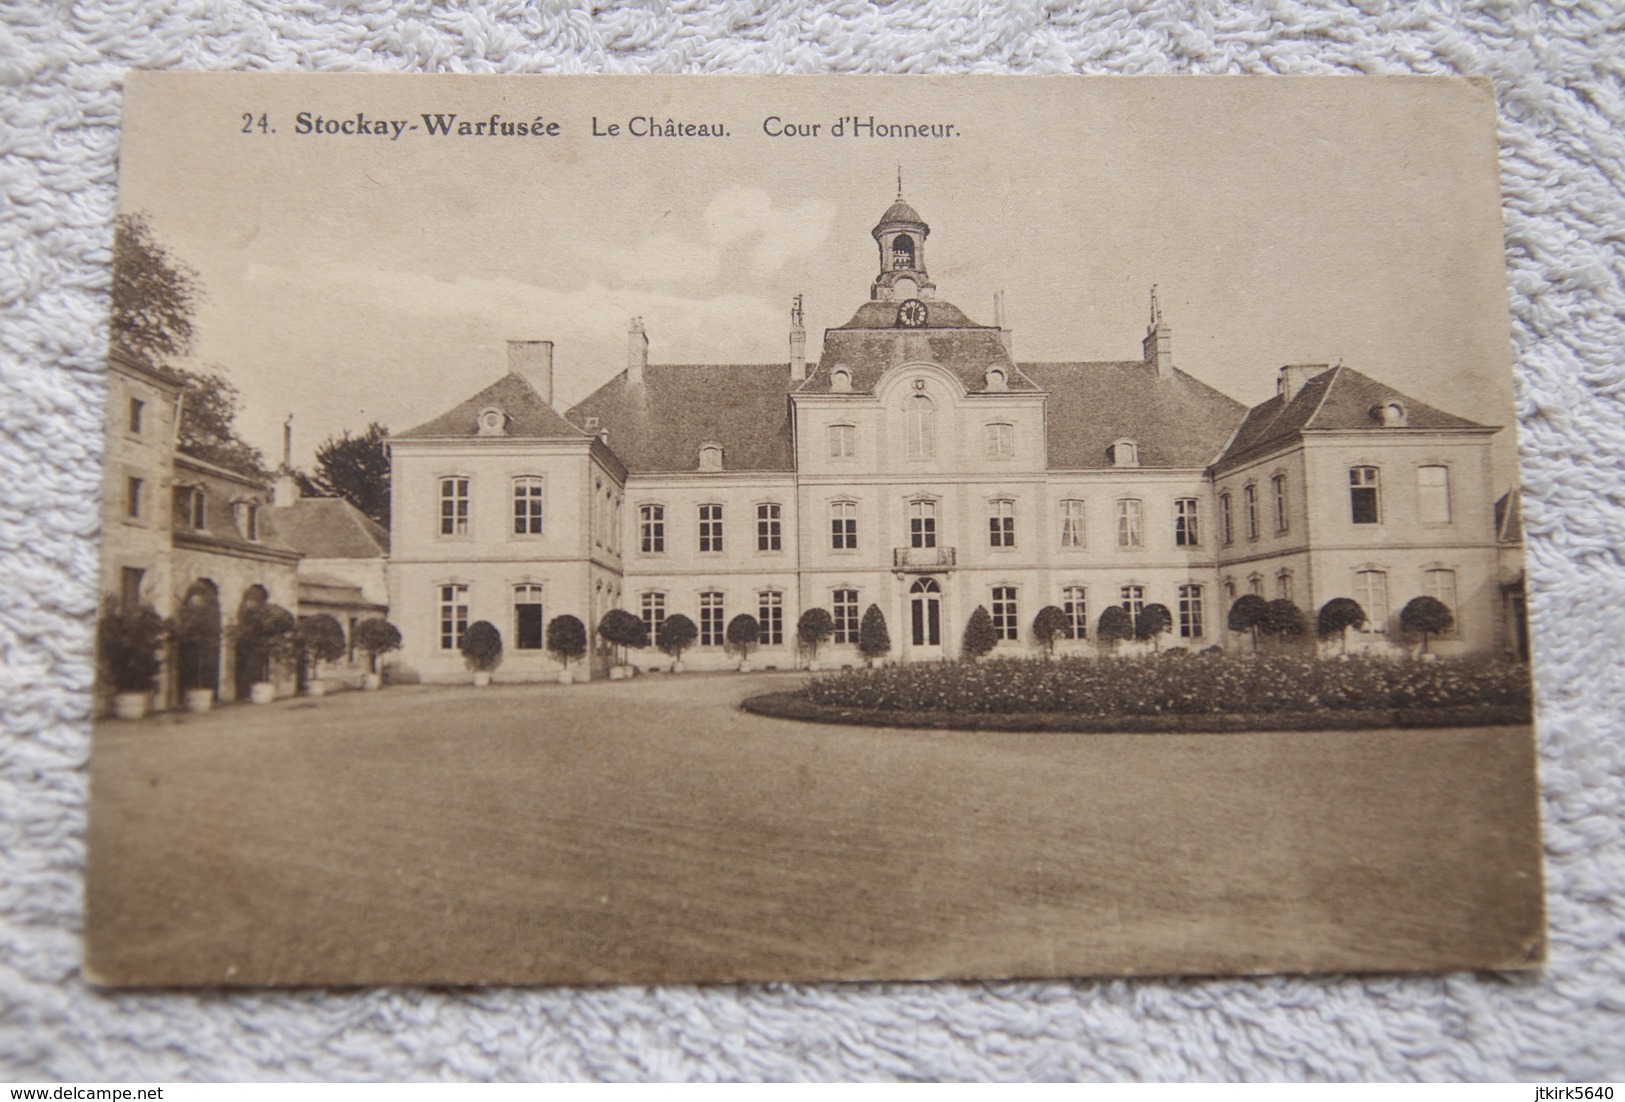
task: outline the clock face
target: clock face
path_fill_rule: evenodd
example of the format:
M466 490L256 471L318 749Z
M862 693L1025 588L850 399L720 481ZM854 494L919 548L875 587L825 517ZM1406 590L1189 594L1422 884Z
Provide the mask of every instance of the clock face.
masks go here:
M914 328L922 327L926 324L928 313L926 305L918 299L908 299L899 306L897 314L897 325L901 327Z

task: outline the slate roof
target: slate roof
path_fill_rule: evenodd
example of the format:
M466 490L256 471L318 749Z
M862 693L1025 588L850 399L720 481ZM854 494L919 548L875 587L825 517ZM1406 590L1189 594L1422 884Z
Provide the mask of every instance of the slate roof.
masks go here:
M925 227L926 224L921 216L916 212L913 207L899 196L883 215L876 227L892 223L907 223Z
M267 511L272 516L283 541L310 558L369 559L387 556L389 548L389 532L343 498L301 498L284 507L277 507Z
M969 392L984 391L987 368L998 367L1007 375L1007 390L1032 392L1038 388L1017 369L1005 347L998 327L976 325L955 305L940 300L928 303L927 324L917 329L896 326L897 302L865 302L845 326L826 330L820 362L798 389L799 394L830 393L832 373L837 366L850 370L852 393L871 393L885 371L906 362L931 361L951 371Z
M491 406L501 407L508 419L504 438L550 438L581 439L589 435L556 412L522 376L511 372L475 395L430 421L400 433L391 434L393 439L457 438L478 436L477 418L481 410Z
M203 545L255 554L271 553L274 557L297 558L299 553L287 541L274 516L275 510L265 502L269 494L264 483L231 470L177 451L174 458L174 486L177 492L172 507L172 538L179 544ZM205 493L204 529L194 528L184 505L181 490L200 486ZM233 504L240 501L258 505L255 515L256 540L248 540L238 528Z
M647 365L641 385L630 384L624 371L569 411L571 420L583 426L593 416L608 433L608 445L632 473L697 472L701 445L719 443L724 450L723 471L793 471L794 464L789 413L790 367L788 363L763 364Z
M388 607L367 600L358 585L331 575L318 574L312 575L301 574L298 578L298 601L301 606L321 606L357 609L362 608L383 611Z
M1374 411L1390 400L1398 400L1406 408L1408 429L1488 429L1478 423L1438 410L1351 368L1339 364L1306 381L1289 402L1279 394L1251 409L1217 466L1224 469L1289 443L1301 432L1376 428L1381 424Z
M1048 466L1052 469L1093 469L1113 466L1106 450L1119 439L1133 440L1138 446L1140 467L1204 467L1219 454L1246 412L1246 406L1176 368L1170 378L1159 378L1153 365L1134 360L1098 362L1021 363L1021 373L1050 395L1046 404Z

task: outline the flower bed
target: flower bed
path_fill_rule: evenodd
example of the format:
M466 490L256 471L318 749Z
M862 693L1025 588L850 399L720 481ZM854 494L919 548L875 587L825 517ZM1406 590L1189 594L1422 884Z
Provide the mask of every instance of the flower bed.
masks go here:
M1500 659L1466 659L1423 662L1359 656L1331 660L1298 655L1182 655L1126 658L999 661L896 666L822 676L798 691L754 698L744 706L759 713L832 722L1041 730L1233 730L1290 727L1421 726L1527 723L1531 718L1531 688L1527 667Z

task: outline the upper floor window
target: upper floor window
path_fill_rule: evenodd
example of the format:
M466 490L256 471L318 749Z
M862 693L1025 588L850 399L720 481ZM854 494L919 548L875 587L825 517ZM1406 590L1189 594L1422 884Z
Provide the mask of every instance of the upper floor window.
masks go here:
M144 481L141 477L129 476L127 480L126 493L126 517L133 519L140 518L142 505L141 501Z
M1061 522L1060 539L1062 548L1080 548L1086 545L1084 501L1076 499L1067 499L1060 503Z
M1120 499L1117 503L1118 537L1118 547L1123 548L1138 548L1143 546L1143 505L1139 499Z
M143 425L145 402L141 399L132 397L130 400L128 426L131 433L140 434L143 430Z
M719 445L707 444L700 449L699 458L699 470L704 471L719 471L723 469L723 450Z
M1247 538L1251 540L1257 540L1259 536L1258 505L1257 498L1257 486L1253 483L1248 483L1243 488L1243 516Z
M831 504L831 533L833 550L855 550L857 546L857 505L853 502L836 502Z
M259 507L257 503L249 502L236 502L232 505L238 530L244 539L255 542L259 540L258 522L259 518Z
M544 644L543 586L528 583L516 585L513 589L514 625L514 645L516 650L541 650Z
M1198 498L1180 498L1175 500L1175 542L1177 546L1193 547L1199 545Z
M724 594L716 591L710 591L700 594L700 637L699 641L701 646L721 646L724 642Z
M644 505L639 507L640 549L645 554L665 553L665 524L664 507L660 505Z
M1387 576L1385 572L1373 568L1355 572L1356 594L1355 598L1367 615L1367 622L1360 630L1365 632L1386 633L1389 614Z
M202 487L195 486L182 488L180 495L183 518L187 525L195 530L204 530L207 525L206 494Z
M641 595L640 608L641 619L651 645L657 645L659 633L666 619L666 597L664 593L656 592L647 592Z
M1234 532L1232 498L1231 493L1225 492L1219 496L1221 533L1224 545L1229 545L1233 544Z
M855 456L856 436L856 426L849 424L837 424L829 426L828 433L830 458L835 459L851 458Z
M1015 546L1015 536L1014 519L1015 505L1014 501L1003 499L989 502L989 539L991 548L1009 548Z
M439 646L442 651L459 650L468 625L468 585L453 583L438 586L439 636Z
M1380 476L1377 468L1365 466L1351 468L1349 472L1351 515L1353 524L1380 524Z
M1088 630L1088 616L1087 595L1085 587L1079 586L1063 587L1061 608L1066 620L1066 627L1063 634L1066 639L1086 639Z
M1289 517L1287 493L1287 479L1285 474L1275 474L1271 479L1275 518L1275 529L1278 534L1287 532L1289 528Z
M513 533L519 535L540 535L543 530L543 484L541 478L521 477L513 480Z
M439 483L440 516L439 521L439 533L443 536L464 536L470 533L470 479L463 477L445 477Z
M1120 605L1130 615L1131 619L1137 621L1143 611L1145 600L1145 590L1143 586L1137 585L1128 585L1120 587Z
M992 590L991 597L992 621L997 639L1003 641L1015 641L1018 637L1018 610L1016 589L1012 586L994 586Z
M783 593L775 590L766 590L758 593L759 642L765 646L775 646L782 645L784 637L783 602Z
M914 548L933 548L937 546L936 503L931 501L917 500L909 503L910 526L910 545Z
M1204 633L1204 621L1203 594L1201 585L1189 584L1178 587L1178 601L1179 633L1182 638L1193 639L1201 638Z
M917 393L906 399L905 413L908 456L913 459L935 457L935 403L928 395Z
M995 423L984 426L985 455L990 459L1004 459L1011 458L1015 455L1014 440L1014 426L1007 423Z
M707 504L699 507L699 551L704 552L721 552L723 548L723 507L719 504Z
M1452 519L1449 468L1442 465L1425 465L1418 468L1418 508L1419 518L1424 524L1449 524Z
M782 546L781 525L781 505L777 503L765 503L757 505L757 538L759 551L780 551Z

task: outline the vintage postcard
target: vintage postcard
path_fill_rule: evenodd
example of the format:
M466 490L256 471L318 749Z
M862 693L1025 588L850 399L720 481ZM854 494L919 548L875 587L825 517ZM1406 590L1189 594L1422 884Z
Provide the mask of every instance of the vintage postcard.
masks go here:
M1485 83L1430 78L662 78L132 73L127 84L113 285L85 969L101 985L481 984L898 979L1531 967L1544 959L1544 921L1512 383L1493 94Z

